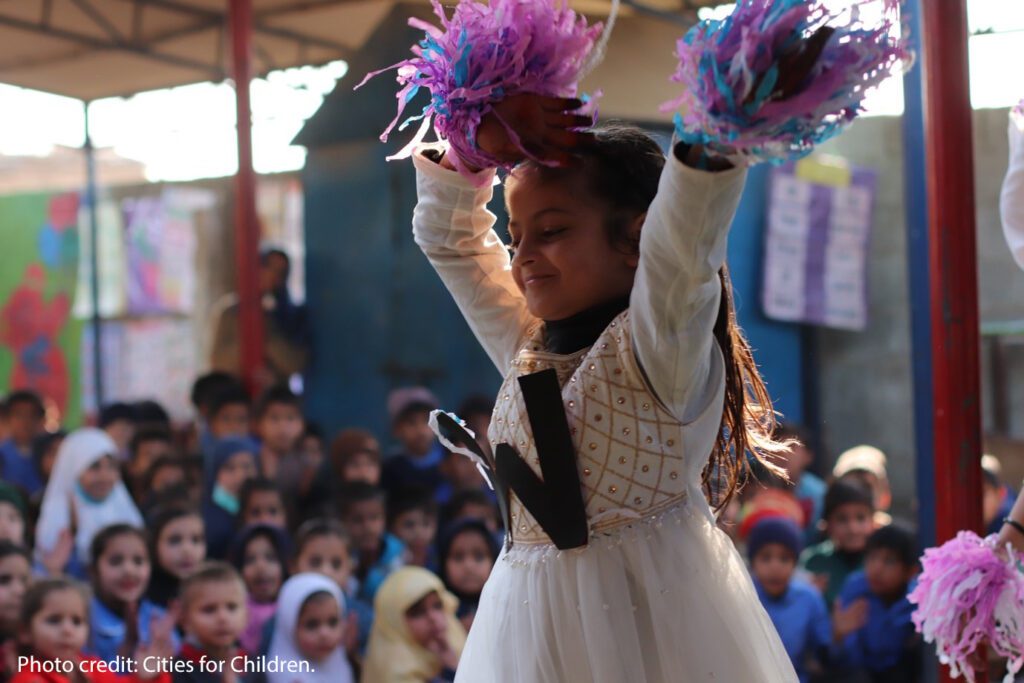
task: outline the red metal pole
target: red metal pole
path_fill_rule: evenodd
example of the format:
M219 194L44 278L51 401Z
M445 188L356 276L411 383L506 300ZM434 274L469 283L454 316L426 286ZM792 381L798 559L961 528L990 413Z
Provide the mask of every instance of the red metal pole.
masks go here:
M981 488L981 429L979 375L979 335L972 129L968 70L968 32L965 0L926 0L922 3L924 30L925 121L929 220L929 254L931 299L935 482L936 492L936 537L940 544L966 528L982 534Z
M235 251L238 282L241 368L242 376L251 391L257 389L257 372L263 363L263 320L259 279L259 249L260 231L256 213L255 190L255 175L252 162L251 116L249 87L251 76L252 0L230 0L229 21L232 51L231 67L236 94L238 163L235 185Z

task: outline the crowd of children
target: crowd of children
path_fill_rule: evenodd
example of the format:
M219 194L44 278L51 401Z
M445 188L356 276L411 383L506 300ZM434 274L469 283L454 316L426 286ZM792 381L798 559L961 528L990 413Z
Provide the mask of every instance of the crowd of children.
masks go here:
M115 404L104 409L98 425L65 433L44 431L44 401L29 391L11 393L3 405L0 498L0 631L3 678L27 682L79 680L59 672L33 673L24 667L25 657L83 662L182 661L194 666L118 672L118 677L149 681L392 682L451 681L481 593L501 549L503 524L492 492L468 459L441 448L426 423L438 401L420 386L393 391L387 405L398 450L384 458L377 437L362 429L345 429L329 440L303 417L301 399L279 386L252 402L234 377L215 372L196 381L193 397L198 418L187 430L175 429L159 406ZM815 458L807 434L782 426L778 437L795 440L786 468L788 480L759 468L718 522L747 555L755 588L802 681L915 681L920 655L906 594L913 588L918 559L914 533L888 516L890 496L884 453L864 445L841 454L827 482L811 473ZM998 462L986 455L986 520L1013 502L1015 493L999 482ZM206 670L198 662L256 661L260 658L311 662L309 670L280 672L258 666ZM479 434L485 434L490 405L474 397L461 408ZM102 683L114 678L97 673L87 680Z

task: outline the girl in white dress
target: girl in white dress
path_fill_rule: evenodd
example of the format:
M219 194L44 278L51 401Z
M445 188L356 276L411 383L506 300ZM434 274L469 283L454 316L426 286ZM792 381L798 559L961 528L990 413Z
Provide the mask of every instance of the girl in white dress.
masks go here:
M579 133L578 102L521 94L495 106L526 146L562 165L556 169L525 160L510 175L506 185L512 255L493 230L494 215L487 210L495 170L483 168L474 179L453 171L446 145L422 146L415 154L419 199L413 218L414 237L447 286L485 350L505 377L488 435L495 452L499 494L506 494L509 539L486 585L458 671L457 682L603 683L796 682L795 672L730 540L717 527L706 493L720 505L733 493L747 461L732 454L772 451L770 401L734 317L725 262L727 233L743 188L745 171L695 148L675 143L667 161L658 145L641 130L620 126ZM493 115L481 123L476 144L491 154L522 155Z

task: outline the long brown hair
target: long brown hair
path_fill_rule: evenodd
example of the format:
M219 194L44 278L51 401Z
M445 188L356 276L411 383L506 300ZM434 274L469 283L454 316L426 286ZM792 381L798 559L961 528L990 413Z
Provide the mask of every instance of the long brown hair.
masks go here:
M762 464L771 474L786 479L786 472L772 461L789 449L791 442L773 440L776 420L770 396L754 360L750 346L737 322L728 270L724 264L719 273L721 300L713 332L725 362L725 394L722 418L716 444L703 473L703 486L710 502L716 510L723 509L752 473L750 457ZM586 176L590 192L607 203L611 210L605 229L613 246L628 253L637 253L640 241L629 232L630 225L637 215L646 212L656 193L665 161L664 152L654 139L637 127L619 123L604 123L593 130L595 141L580 151L582 163L572 168L551 168L528 161L521 164L549 179L562 179L583 172Z

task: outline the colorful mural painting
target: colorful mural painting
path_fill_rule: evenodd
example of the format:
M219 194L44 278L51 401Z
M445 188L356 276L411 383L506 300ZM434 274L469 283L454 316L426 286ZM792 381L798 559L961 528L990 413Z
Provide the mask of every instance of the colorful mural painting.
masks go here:
M73 426L80 421L80 361L79 352L81 324L70 316L77 281L79 196L75 193L58 194L37 194L0 197L0 241L4 250L4 268L0 270L0 392L5 393L16 388L30 388L42 394L60 413L64 424Z

